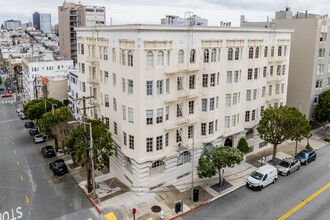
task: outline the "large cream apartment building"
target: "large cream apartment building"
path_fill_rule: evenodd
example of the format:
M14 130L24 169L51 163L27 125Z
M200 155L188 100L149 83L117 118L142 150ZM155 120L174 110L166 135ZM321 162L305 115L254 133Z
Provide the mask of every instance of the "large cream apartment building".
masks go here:
M291 37L291 30L276 30L276 33L266 29L255 28L251 29L223 27L200 27L149 25L124 25L91 28L87 27L77 28L78 62L78 71L81 96L94 96L88 103L96 108L87 110L91 118L102 118L108 126L114 140L116 149L115 155L110 158L110 171L125 183L139 190L152 190L162 186L175 184L179 187L191 180L192 159L196 168L201 151L211 145L228 145L236 148L240 137L246 137L252 150L257 151L266 144L259 139L255 128L264 110L269 106L278 106L286 104L287 85Z

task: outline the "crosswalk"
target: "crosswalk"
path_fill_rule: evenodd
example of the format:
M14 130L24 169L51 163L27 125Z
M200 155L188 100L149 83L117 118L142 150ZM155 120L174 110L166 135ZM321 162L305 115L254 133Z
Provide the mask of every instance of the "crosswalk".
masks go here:
M1 104L7 104L5 103L9 104L12 104L17 102L14 100L10 100L12 101L1 101Z

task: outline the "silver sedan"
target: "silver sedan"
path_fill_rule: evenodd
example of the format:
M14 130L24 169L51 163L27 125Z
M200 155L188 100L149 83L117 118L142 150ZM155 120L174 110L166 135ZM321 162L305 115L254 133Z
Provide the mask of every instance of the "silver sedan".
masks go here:
M285 159L280 161L276 167L278 171L279 174L284 175L288 175L293 172L300 169L301 165L300 161L295 158L285 158Z

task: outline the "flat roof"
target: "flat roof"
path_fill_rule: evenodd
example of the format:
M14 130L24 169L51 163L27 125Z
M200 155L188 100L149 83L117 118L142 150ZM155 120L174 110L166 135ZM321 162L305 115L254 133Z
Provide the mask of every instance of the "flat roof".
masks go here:
M99 31L138 31L142 30L147 31L186 31L190 30L196 32L210 31L219 32L272 32L276 31L278 33L293 33L295 29L279 29L255 27L233 27L211 26L191 26L191 29L189 29L189 26L183 25L166 25L158 24L160 25L150 24L128 24L126 25L112 25L100 26L78 27L75 28L76 31L92 31L90 30Z

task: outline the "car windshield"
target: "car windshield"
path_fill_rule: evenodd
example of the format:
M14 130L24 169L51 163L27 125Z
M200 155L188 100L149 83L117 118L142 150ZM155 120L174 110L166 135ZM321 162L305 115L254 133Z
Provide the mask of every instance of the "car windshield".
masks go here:
M283 160L278 164L283 167L287 168L291 165L286 161Z
M253 173L252 171L251 177L252 177L258 180L261 180L263 176L262 174L256 171L254 171Z
M307 158L307 154L303 152L299 152L301 153L298 153L298 156L305 158Z
M64 162L60 161L61 162L55 162L55 164L57 167L61 167L64 166Z
M39 138L43 137L41 136L43 135L37 135L34 137Z

